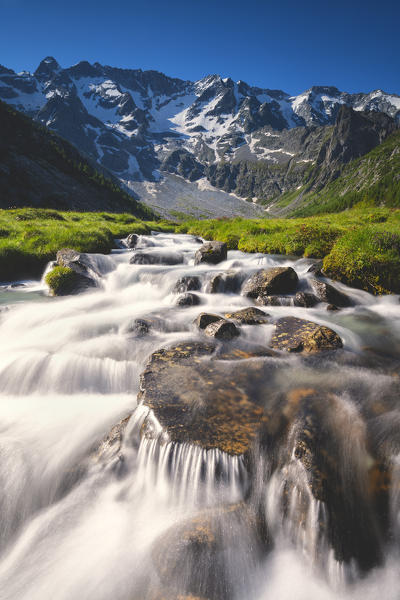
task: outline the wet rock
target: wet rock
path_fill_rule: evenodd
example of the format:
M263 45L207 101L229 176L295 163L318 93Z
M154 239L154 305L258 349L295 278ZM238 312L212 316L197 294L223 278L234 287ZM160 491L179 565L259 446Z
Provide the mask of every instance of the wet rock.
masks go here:
M242 279L241 275L235 271L226 271L215 275L208 281L205 288L205 292L210 294L219 293L232 293L238 291L240 287Z
M54 287L53 292L56 295L67 295L80 293L90 288L97 287L100 274L96 269L91 260L90 255L83 253L79 253L71 249L62 249L57 252L55 268L62 267L70 270L68 274L70 276L64 278L65 285L61 282L57 282L57 291ZM49 281L50 289L53 288ZM54 275L56 274L56 270L54 270ZM48 273L51 276L53 272Z
M294 301L294 305L299 307L303 307L307 308L315 306L318 302L318 301L317 297L313 294L305 292L298 292L295 294Z
M268 269L263 269L249 277L242 287L242 294L246 296L256 298L261 295L262 296L277 295L295 292L298 282L298 276L292 267L276 267Z
M248 562L248 548L251 547L260 558L267 552L271 545L264 522L244 502L204 511L193 517L173 526L153 544L152 555L154 565L161 582L168 590L175 589L179 600L186 598L208 598L212 600L230 600L237 595L238 588L248 589L250 582L244 581L241 567Z
M322 260L318 260L309 267L307 271L309 273L313 273L316 275L320 275L322 274L323 262Z
M314 291L319 300L335 305L338 307L347 307L352 305L352 301L348 296L337 289L330 284L322 281L316 280L312 280L311 284Z
M176 305L182 307L186 307L195 306L200 304L200 299L198 295L188 292L179 296L176 301Z
M263 405L265 398L265 388L270 368L265 363L264 359L248 361L236 361L232 364L212 359L215 345L200 343L182 343L153 353L141 377L138 401L149 407L165 435L173 442L189 442L207 449L216 448L232 455L237 455L249 452L264 424ZM158 437L153 428L144 426L141 434L150 437Z
M249 307L230 313L226 313L225 316L228 319L232 319L241 323L242 324L252 325L268 323L268 319L269 315L260 309L253 307Z
M197 291L201 289L201 283L200 279L196 276L182 276L176 283L173 289L173 293L183 293L189 291Z
M150 329L150 325L149 322L143 319L134 319L129 325L129 333L131 333L138 337L141 337L148 334Z
M337 306L333 304L329 304L328 306L327 304L326 310L329 311L336 311L340 310Z
M127 247L131 249L135 248L138 242L139 238L139 237L137 234L133 233L131 234L129 234L125 240L125 243Z
M375 465L369 471L367 465L367 452L363 446L364 424L355 411L350 411L339 397L326 391L300 390L290 391L288 407L289 434L286 444L281 446L281 474L284 480L281 489L285 491L281 498L283 514L289 528L297 537L300 531L307 528L308 517L316 508L316 502L321 505L314 535L317 543L328 544L333 550L337 561L356 564L363 572L381 563L382 557L382 542L388 502L387 491L387 470ZM376 503L382 506L387 503L382 512L376 513ZM343 463L343 451L347 457Z
M155 252L149 251L147 252L136 252L130 260L130 264L149 265L169 265L167 266L175 265L183 263L183 255L176 253L169 253Z
M197 265L203 263L217 264L227 259L227 247L226 243L214 241L205 243L195 252L195 260L194 264Z
M276 329L271 341L271 347L282 350L286 350L289 352L303 352L313 353L340 348L343 346L341 338L331 329L313 322L289 316L279 319L276 323Z
M258 305L265 306L292 306L294 302L293 297L281 296L277 296L259 295L255 301Z
M220 316L208 313L200 313L196 319L195 318L194 324L201 329L205 329L210 324L218 321L222 319Z
M231 340L239 335L239 331L235 324L231 321L223 319L221 319L208 325L205 329L205 334L211 337L221 340Z
M124 434L131 416L130 414L113 427L107 437L102 442L93 457L97 461L105 463L116 460L120 462L119 468L122 466L123 458L121 451Z

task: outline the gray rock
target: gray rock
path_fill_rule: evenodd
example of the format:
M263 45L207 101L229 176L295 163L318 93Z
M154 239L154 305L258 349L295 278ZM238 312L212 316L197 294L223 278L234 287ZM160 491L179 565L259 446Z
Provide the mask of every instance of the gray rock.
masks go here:
M196 276L182 276L176 283L173 289L173 293L183 293L189 291L197 291L201 289L201 283L200 279Z
M125 241L126 244L128 248L132 249L135 248L138 242L139 237L137 234L133 233L131 234L129 234Z
M298 292L295 294L294 301L294 305L296 306L303 307L307 308L315 306L318 302L318 300L315 295L310 293L304 292Z
M176 301L176 305L182 307L186 307L195 306L200 304L200 298L195 294L189 292L183 294L178 297Z
M205 292L210 294L219 293L223 293L236 292L240 287L241 282L242 278L238 272L234 271L226 271L213 275L211 279L207 283L205 288Z
M57 252L56 261L56 266L70 268L75 274L72 287L68 289L68 294L74 294L82 292L89 288L93 288L98 286L98 282L97 278L101 276L96 270L90 259L90 255L84 253L80 253L72 249L62 249Z
M200 313L196 319L195 318L194 324L201 329L205 329L208 325L217 321L221 320L220 316L208 313Z
M234 322L223 319L219 319L221 320L213 322L206 327L204 331L206 335L222 340L231 340L239 335L239 331Z
M217 264L227 259L227 247L226 243L214 241L204 243L196 252L195 255L195 265L203 263Z
M331 285L325 282L317 280L312 280L311 283L313 289L316 295L321 301L333 304L339 307L347 307L352 305L352 301L348 296L337 289Z
M130 264L151 265L167 265L169 266L183 263L183 256L177 253L168 253L154 252L148 251L150 252L136 252L130 260Z
M246 296L256 298L260 295L263 296L291 293L296 290L298 282L298 276L292 267L276 267L268 269L263 269L249 277L242 287L242 294Z

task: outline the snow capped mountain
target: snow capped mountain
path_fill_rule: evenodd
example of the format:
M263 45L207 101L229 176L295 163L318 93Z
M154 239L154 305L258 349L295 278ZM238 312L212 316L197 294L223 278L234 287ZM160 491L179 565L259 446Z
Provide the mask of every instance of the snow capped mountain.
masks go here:
M208 177L211 168L221 161L261 161L267 164L305 163L315 160L318 153L321 129L334 123L340 106L344 104L358 111L381 111L400 121L400 97L377 90L368 94L349 94L332 87L314 87L297 96L291 96L283 91L263 89L216 75L210 75L196 82L170 78L159 72L114 68L84 61L63 70L53 57L46 57L33 73L17 73L0 65L0 98L54 130L74 144L91 159L114 174L130 188L138 182L158 182L167 172L193 182Z

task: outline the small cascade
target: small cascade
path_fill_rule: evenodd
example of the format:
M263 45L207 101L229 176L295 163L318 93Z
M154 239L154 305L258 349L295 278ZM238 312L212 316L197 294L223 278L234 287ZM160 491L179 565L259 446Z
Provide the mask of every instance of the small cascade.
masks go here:
M247 475L242 456L230 456L216 448L207 450L189 443L160 442L160 438L156 439L149 439L143 438L140 444L138 456L138 479L142 481L144 490L148 493L152 490L164 497L168 496L171 502L179 506L209 506L226 502L238 502L243 498L247 482Z

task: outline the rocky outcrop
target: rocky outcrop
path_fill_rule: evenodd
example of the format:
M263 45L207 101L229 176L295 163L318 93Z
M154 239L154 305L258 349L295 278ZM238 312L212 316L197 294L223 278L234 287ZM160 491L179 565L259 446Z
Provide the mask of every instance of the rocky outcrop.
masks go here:
M204 243L196 252L195 255L195 265L202 264L202 263L217 264L227 259L227 247L226 243L214 241Z
M249 277L242 287L242 294L249 297L255 298L259 296L264 296L290 293L296 290L298 283L298 276L292 267L275 267L261 270Z
M183 150L174 150L167 156L161 164L160 170L170 172L181 176L190 181L195 181L204 176L204 167L201 163L197 161L194 155L187 151L182 149Z
M276 329L271 341L271 347L281 350L285 350L289 352L301 352L314 353L326 350L332 350L340 348L344 345L338 334L331 329L313 322L289 316L279 319L276 323Z
M391 133L396 129L396 121L386 114L379 112L369 112L355 111L351 107L343 105L338 111L337 118L332 135L322 146L316 162L317 175L312 187L318 189L330 181L338 177L344 166L350 161L366 154L382 142Z

